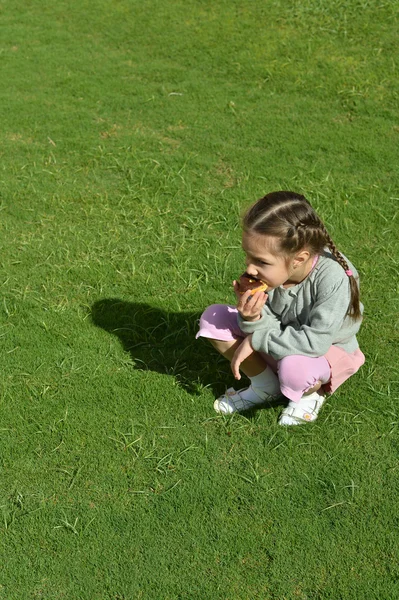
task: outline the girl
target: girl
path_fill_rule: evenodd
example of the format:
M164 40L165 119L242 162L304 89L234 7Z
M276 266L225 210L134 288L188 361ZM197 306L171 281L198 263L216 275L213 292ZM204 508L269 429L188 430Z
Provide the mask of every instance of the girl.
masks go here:
M230 387L214 404L215 411L226 414L244 411L263 404L282 393L290 401L278 420L281 425L295 425L315 420L325 399L325 394L334 392L341 384L358 370L365 360L355 337L361 325L363 307L359 300L358 274L354 267L337 249L322 222L304 196L293 192L281 191L268 194L253 205L244 216L242 246L246 255L247 273L252 277L263 280L268 286L267 294L262 292L239 294L237 281L233 283L238 302L236 307L212 304L201 316L198 337L206 337L217 350L230 361L235 379L241 379L239 369L250 378L250 387L237 391Z

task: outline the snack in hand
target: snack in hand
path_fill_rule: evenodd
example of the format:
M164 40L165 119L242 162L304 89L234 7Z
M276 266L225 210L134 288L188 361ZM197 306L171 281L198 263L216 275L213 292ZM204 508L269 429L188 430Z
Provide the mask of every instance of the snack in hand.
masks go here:
M247 290L251 290L254 293L261 291L266 292L268 288L267 284L263 281L255 278L251 276L247 273L243 273L238 280L239 292L242 296Z

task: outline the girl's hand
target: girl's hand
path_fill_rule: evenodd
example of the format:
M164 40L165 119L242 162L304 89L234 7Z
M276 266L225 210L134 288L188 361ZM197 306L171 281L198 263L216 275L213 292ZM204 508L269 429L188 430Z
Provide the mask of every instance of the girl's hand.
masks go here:
M254 351L251 344L252 335L248 335L239 346L235 352L232 359L231 364L231 369L235 378L240 381L241 375L239 371L239 368L242 362L251 355Z
M264 306L269 296L263 292L258 292L254 293L248 290L242 295L239 292L239 285L237 281L233 281L233 285L236 296L238 302L237 307L239 313L245 321L254 321L259 320Z

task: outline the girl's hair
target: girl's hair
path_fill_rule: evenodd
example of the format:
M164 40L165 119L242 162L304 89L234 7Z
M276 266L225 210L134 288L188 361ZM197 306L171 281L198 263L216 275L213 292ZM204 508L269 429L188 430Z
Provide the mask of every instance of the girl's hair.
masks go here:
M323 249L327 246L337 261L348 275L350 284L351 298L347 314L358 320L361 316L358 285L344 257L337 249L326 228L306 198L300 194L288 191L276 191L268 194L256 202L246 213L243 218L243 227L245 231L271 236L278 238L280 250L289 256L294 254L306 248L314 255L322 253Z

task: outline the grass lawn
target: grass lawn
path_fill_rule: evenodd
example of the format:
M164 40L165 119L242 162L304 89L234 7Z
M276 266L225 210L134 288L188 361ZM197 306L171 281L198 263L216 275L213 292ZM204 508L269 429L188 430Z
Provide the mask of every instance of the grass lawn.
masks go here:
M344 0L186 1L93 0L0 0L2 28L0 255L1 312L0 455L0 600L226 600L391 599L399 597L398 526L399 505L397 324L398 238L399 58L397 50L398 4L392 1ZM316 424L288 430L276 425L281 405L233 419L215 415L212 405L215 396L234 383L228 365L201 340L195 341L196 322L204 307L215 302L235 302L230 283L243 269L239 221L242 210L266 192L287 188L306 194L328 226L334 241L360 270L366 315L359 339L367 360L363 369L330 398Z

